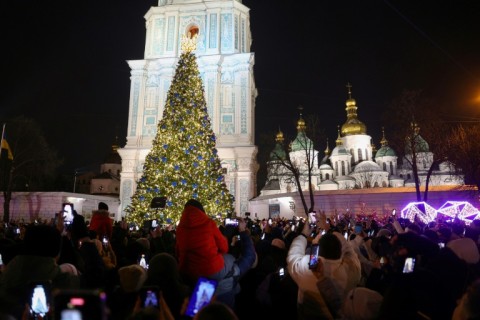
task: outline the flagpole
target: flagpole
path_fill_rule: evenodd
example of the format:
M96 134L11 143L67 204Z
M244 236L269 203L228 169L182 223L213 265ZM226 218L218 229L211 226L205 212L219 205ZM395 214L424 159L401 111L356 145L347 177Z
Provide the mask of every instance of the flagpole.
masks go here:
M1 138L0 142L0 146L2 143L4 138L4 134L6 125L6 123L4 123L3 126Z
M6 123L3 124L2 134L0 140L0 146L3 147L4 132L5 132ZM0 159L1 157L1 151L0 153ZM8 159L8 154L7 157Z

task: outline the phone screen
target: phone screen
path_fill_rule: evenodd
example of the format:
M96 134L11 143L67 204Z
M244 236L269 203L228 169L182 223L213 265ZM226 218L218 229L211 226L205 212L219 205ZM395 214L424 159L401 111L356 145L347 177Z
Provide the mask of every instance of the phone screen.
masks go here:
M63 203L62 205L62 209L64 217L64 221L67 223L71 223L73 220L73 204L71 203Z
M309 222L312 223L316 223L316 213L314 212L310 212L309 215Z
M415 263L415 258L409 257L405 259L405 261L403 269L403 273L410 273L414 271Z
M60 290L54 294L54 312L55 316L54 319L64 320L77 319L102 320L106 319L106 293L96 290Z
M159 306L159 287L155 286L146 286L141 288L140 295L142 306L143 307L153 307L158 308Z
M49 312L50 308L50 284L46 282L44 283L37 283L32 284L30 292L30 302L29 300L30 310L31 314L38 315L43 317Z
M209 304L215 292L218 282L214 280L200 277L196 284L189 301L185 314L190 317L194 317L197 312L203 307Z
M310 255L309 265L309 269L313 269L317 267L318 263L319 245L317 244L313 245L312 244Z
M226 218L225 221L225 225L231 225L236 226L238 225L238 221L239 220L235 219Z

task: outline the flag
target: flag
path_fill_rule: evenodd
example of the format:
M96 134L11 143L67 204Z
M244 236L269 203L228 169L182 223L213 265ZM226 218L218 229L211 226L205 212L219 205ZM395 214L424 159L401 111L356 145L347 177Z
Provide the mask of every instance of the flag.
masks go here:
M1 141L1 149L0 158L2 153L3 154L4 154L4 150L6 150L5 152L7 155L9 160L13 160L13 154L11 149L6 139L5 128L5 123L3 126Z

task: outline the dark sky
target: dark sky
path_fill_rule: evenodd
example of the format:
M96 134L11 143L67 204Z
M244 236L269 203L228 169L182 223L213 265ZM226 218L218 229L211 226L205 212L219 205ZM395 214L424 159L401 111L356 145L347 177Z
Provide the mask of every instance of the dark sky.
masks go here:
M377 144L380 137L381 114L390 101L406 89L423 89L429 95L451 107L452 116L480 116L480 86L480 2L472 0L373 1L343 0L318 1L306 0L243 0L244 4L251 8L252 51L255 55L255 79L259 95L256 104L257 137L281 128L288 133L293 131L300 104L304 107L304 115L317 113L331 142L336 139L336 127L345 121L346 82L352 83L359 115ZM73 173L73 169L101 163L117 134L121 147L125 143L130 83L130 70L125 60L143 59L145 39L144 14L158 1L148 0L23 1L9 0L0 5L2 83L0 93L0 119L20 114L37 119L42 126L49 142L67 160L63 170Z

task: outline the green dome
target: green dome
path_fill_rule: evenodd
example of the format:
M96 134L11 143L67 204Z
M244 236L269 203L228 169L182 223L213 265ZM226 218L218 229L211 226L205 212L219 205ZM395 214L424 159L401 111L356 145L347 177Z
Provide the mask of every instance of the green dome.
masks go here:
M313 150L313 143L306 135L304 131L299 131L296 138L295 139L291 144L291 151L296 151L309 150Z
M377 152L375 156L375 158L383 157L386 156L390 156L395 157L396 155L395 151L391 148L388 146L382 146Z
M413 144L413 145L415 149L415 153L425 152L429 152L429 145L419 134L414 137L415 141ZM409 140L407 139L406 143L405 152L407 154L412 154L411 144Z
M270 160L282 160L286 158L285 150L284 149L282 145L282 144L277 142L275 146L275 147L270 154Z

